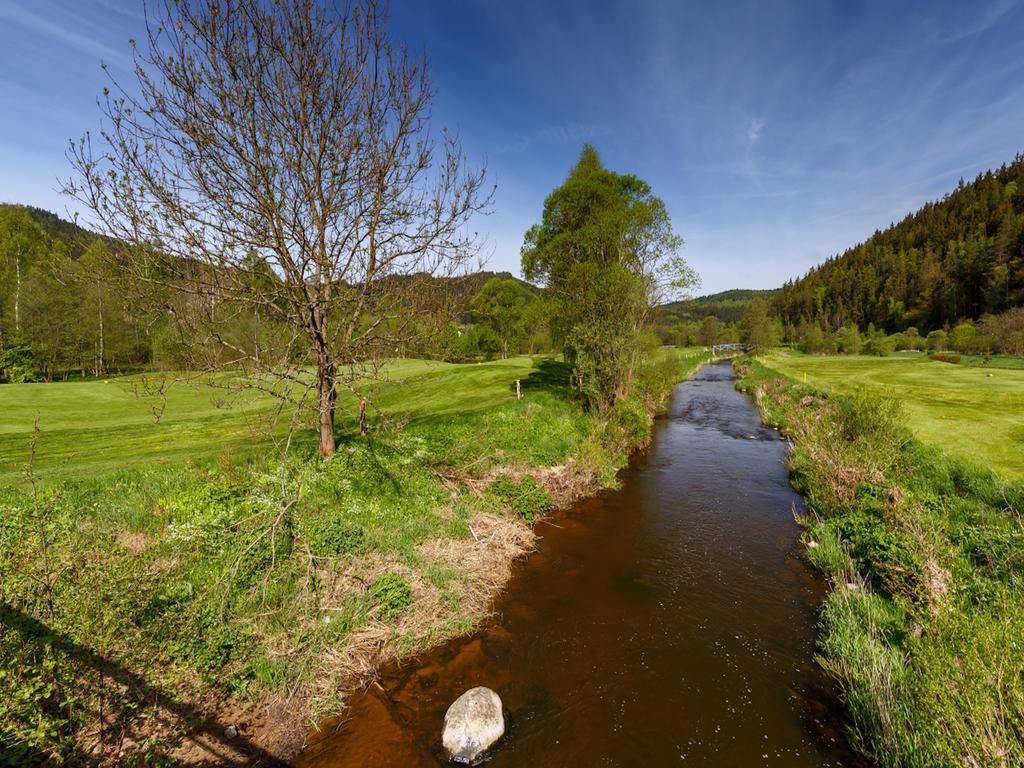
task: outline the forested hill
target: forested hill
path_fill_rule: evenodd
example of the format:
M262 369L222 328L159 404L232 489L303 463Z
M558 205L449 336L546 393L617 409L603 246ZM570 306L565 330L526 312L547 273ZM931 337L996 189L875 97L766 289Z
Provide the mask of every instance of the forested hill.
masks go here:
M0 381L50 379L74 372L95 375L144 367L179 368L187 366L188 345L176 331L166 310L176 299L168 289L159 294L149 289L141 298L124 280L115 255L118 244L45 210L23 205L0 203ZM492 279L514 282L521 293L533 299L538 289L505 272L482 271L449 278L418 274L389 277L385 280L414 282L397 293L415 296L421 311L428 307L465 325L475 321L470 303ZM460 344L455 351L432 344L407 353L465 359L497 352L499 342L479 333L472 335L454 333ZM240 317L232 331L239 338L251 339L256 330L269 338L275 330L265 317L258 320ZM535 321L529 348L548 345Z
M88 246L100 236L70 221L64 219L50 211L26 205L7 203L0 203L0 213L7 209L13 212L25 212L43 231L47 236L53 240L61 242L67 247L69 254L75 257L80 256Z
M773 289L733 289L688 300L674 302L664 305L664 311L679 318L695 318L699 319L710 316L716 317L724 323L736 322L740 320L753 300L759 298L770 302L777 292Z
M891 227L811 270L805 277L785 284L777 294L775 307L788 325L816 319L833 328L855 323L863 329L871 323L890 332L913 326L925 331L1024 305L1024 155L1020 155L1010 164L980 175L969 185L961 181L957 189L939 201L928 204Z

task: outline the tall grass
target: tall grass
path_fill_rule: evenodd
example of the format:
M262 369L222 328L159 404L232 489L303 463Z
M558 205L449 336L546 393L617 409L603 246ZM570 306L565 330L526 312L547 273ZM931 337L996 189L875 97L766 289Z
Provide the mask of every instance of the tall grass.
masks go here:
M782 377L754 360L740 363L741 386L754 394L765 418L780 426L795 443L789 460L792 482L807 498L808 513L802 521L809 560L827 575L833 587L821 612L820 662L841 684L851 717L853 742L883 766L1024 766L1024 488L964 459L949 456L910 437L899 402L874 389L828 394Z

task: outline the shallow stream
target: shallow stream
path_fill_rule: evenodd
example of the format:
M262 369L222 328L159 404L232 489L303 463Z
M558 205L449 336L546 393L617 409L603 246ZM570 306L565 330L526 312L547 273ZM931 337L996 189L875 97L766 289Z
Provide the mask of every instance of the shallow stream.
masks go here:
M507 733L487 766L567 767L572 766L860 766L844 738L842 714L832 684L814 663L814 613L823 596L821 583L800 558L794 514L801 501L788 485L784 462L786 447L776 432L762 426L750 400L736 391L728 363L707 366L676 389L668 414L656 423L651 446L621 474L621 488L580 503L540 524L538 550L518 567L491 620L475 634L452 641L403 666L386 669L379 683L353 698L348 716L339 724L328 724L296 763L305 768L443 765L440 738L445 708L466 689L483 684L499 692L507 711Z

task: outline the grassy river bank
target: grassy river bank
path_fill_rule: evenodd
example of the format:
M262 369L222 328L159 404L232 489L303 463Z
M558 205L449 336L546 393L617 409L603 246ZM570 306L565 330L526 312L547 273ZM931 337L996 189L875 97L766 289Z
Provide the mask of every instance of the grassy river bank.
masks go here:
M115 380L56 385L8 385L0 394L5 400L0 435L6 470L0 505L0 765L48 760L109 765L275 763L294 752L307 725L344 707L345 692L368 679L380 662L415 652L478 624L505 582L513 560L532 548L532 523L548 509L615 482L615 472L649 436L651 420L676 383L701 363L702 352L665 352L643 370L629 398L603 416L585 412L568 387L566 366L556 361L524 358L479 365L398 364L394 380L374 390L381 415L363 439L345 422L339 452L327 461L315 457L315 439L299 435L287 459L243 429L260 405L222 417L209 408L210 392L187 391L183 408L171 401L160 426L143 417L149 406L131 399L131 384ZM17 474L12 464L28 457L34 410L43 413L32 475ZM515 379L523 381L523 400L515 400ZM57 386L81 388L49 397Z
M801 519L807 558L829 578L832 588L821 612L820 662L839 682L853 719L853 742L882 766L915 767L962 766L968 768L1024 766L1024 484L921 439L907 425L923 421L915 403L909 408L879 388L839 386L824 391L775 371L775 364L788 373L801 361L771 355L762 362L752 358L737 363L741 387L753 395L766 423L779 427L794 443L789 463L793 485L805 496L809 512ZM908 376L919 376L918 365L908 364ZM808 368L823 375L824 362Z

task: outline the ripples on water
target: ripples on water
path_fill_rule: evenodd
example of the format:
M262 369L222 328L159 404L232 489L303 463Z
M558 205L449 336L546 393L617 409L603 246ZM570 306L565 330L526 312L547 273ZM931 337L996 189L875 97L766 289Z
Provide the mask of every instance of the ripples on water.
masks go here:
M815 608L822 596L820 584L799 558L794 513L801 501L789 487L784 466L785 445L775 432L762 426L748 398L735 391L730 366L717 363L677 387L668 415L657 422L651 449L621 474L622 488L578 504L539 527L539 549L517 571L488 626L472 636L453 641L403 667L385 670L379 685L355 697L347 720L327 725L297 763L301 766L435 766L443 763L439 742L444 711L468 687L485 684L499 692L508 711L508 733L488 766L828 766L861 765L846 745L832 687L813 662Z

